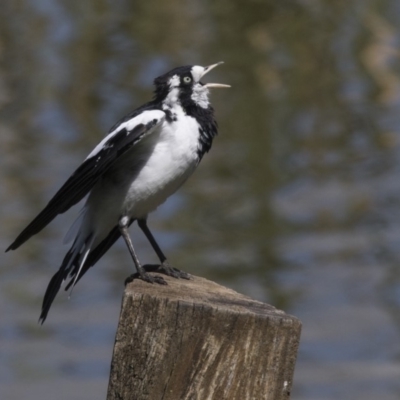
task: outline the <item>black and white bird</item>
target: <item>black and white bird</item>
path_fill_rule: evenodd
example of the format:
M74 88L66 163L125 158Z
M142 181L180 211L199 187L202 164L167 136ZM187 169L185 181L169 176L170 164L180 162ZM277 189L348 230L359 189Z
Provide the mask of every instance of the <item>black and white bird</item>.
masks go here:
M136 268L138 278L151 283L166 284L158 275L149 275L139 262L128 232L129 226L136 220L155 251L160 261L159 271L177 278L187 278L188 275L170 266L147 225L147 216L159 206L183 184L195 170L205 153L210 150L213 139L217 134L217 124L214 118L214 111L209 102L209 88L230 87L226 85L200 82L203 76L222 63L218 63L207 67L197 66L179 67L155 79L155 95L153 100L138 108L115 124L104 139L100 142L54 196L43 210L20 234L6 251L16 249L51 222L57 215L63 213L88 195L86 202L78 217L66 235L65 242L74 240L59 269L49 282L44 298L39 322L44 322L54 299L64 281L70 279L65 289L73 288L78 281L108 250L121 235L125 240Z

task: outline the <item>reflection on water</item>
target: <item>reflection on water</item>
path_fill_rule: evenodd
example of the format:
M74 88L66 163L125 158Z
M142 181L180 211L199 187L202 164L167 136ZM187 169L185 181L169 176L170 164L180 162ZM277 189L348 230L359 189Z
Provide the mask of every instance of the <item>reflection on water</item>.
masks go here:
M292 399L397 399L400 395L400 294L398 245L400 241L400 138L400 84L399 75L400 5L396 0L335 2L323 1L241 1L199 2L162 1L132 2L22 0L0 6L0 124L2 183L1 191L2 248L6 248L120 115L149 99L152 79L170 68L190 63L207 64L223 60L227 63L212 78L233 85L229 92L213 93L221 134L191 181L149 220L173 264L189 272L208 277L299 316L304 325ZM78 285L70 302L61 292L44 327L36 324L43 291L66 251L61 241L77 209L60 218L16 252L2 256L0 275L0 394L2 399L26 398L104 398L124 278L133 268L123 244L118 244ZM132 229L142 260L155 261L154 255L137 229Z

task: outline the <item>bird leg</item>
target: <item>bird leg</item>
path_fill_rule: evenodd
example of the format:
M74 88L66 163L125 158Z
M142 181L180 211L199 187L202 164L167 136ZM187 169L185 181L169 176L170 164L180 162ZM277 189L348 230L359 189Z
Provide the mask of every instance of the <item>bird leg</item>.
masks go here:
M139 260L136 254L128 231L129 223L129 218L122 216L119 221L119 228L120 232L126 243L128 248L131 255L137 271L137 273L128 278L125 284L130 278L132 280L136 278L142 279L144 281L151 283L156 283L166 285L166 281L161 277L157 276L150 276L143 268L140 264Z
M160 260L161 265L157 265L149 264L142 267L149 272L157 272L179 279L190 279L190 275L176 268L170 266L164 254L155 239L147 225L147 219L138 219L138 224L141 229L149 241L155 252Z

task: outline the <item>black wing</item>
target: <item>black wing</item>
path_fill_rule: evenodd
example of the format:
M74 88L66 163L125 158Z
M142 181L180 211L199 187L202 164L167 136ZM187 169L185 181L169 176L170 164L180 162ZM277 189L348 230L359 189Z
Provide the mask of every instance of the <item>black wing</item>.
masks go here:
M55 218L59 214L63 213L86 196L100 178L105 172L121 155L125 153L137 143L145 136L154 132L155 128L162 123L165 117L165 113L160 110L144 110L138 115L131 114L131 119L124 120L116 127L103 140L89 155L83 163L72 175L58 191L42 211L20 234L12 244L8 247L6 251L15 250L35 234L39 232Z

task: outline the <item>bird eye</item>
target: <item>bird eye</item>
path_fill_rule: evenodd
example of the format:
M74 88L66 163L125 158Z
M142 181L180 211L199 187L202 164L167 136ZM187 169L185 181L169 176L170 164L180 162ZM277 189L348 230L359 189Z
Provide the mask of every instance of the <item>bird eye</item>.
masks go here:
M187 76L186 75L183 79L184 83L188 84L189 83L192 81L191 77Z

